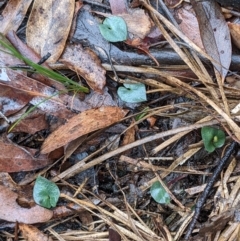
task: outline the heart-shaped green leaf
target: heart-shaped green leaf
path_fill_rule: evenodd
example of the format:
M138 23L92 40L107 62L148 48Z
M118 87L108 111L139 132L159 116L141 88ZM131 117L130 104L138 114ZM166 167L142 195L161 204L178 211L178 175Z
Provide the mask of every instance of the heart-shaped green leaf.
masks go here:
M223 146L225 142L226 136L225 138L225 134L222 130L212 127L211 127L205 126L207 127L202 127L201 132L201 134L205 149L209 152L211 153L212 152L217 148L219 148Z
M58 201L60 194L60 192L58 186L53 182L52 182L45 178L40 176L38 176L38 178L36 180L33 191L33 197L35 202L41 206L48 208L55 207Z
M140 83L134 84L130 84L126 83L125 82L124 87L119 87L117 92L119 96L123 101L131 103L137 103L142 102L147 100L146 93L146 89L144 84Z
M100 31L102 35L107 41L112 42L116 42L123 41L127 39L127 26L123 18L116 16L112 16L105 19L102 24L99 25Z
M156 202L158 203L165 204L169 204L171 199L169 195L163 187L159 181L158 181L154 183L153 183L150 190L151 195Z

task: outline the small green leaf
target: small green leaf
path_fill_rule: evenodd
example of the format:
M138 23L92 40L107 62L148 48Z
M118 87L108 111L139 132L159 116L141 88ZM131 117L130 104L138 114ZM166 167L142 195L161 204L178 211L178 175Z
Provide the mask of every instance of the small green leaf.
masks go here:
M100 31L102 35L107 41L112 42L116 42L123 41L127 39L127 26L123 18L116 16L112 16L105 19L102 24L99 25Z
M36 180L33 191L33 197L35 202L41 206L48 208L55 207L58 201L60 194L60 192L58 186L53 182L52 182L45 178L40 176L38 176L38 178Z
M211 153L212 152L217 148L219 148L223 146L225 142L226 136L225 138L225 134L222 130L212 127L210 127L206 126L201 129L201 134L205 149L209 152Z
M119 87L117 92L119 96L123 101L131 103L137 103L142 102L147 100L146 94L146 90L145 85L141 83L135 84L130 84L126 83L125 82L124 87Z
M158 181L154 183L153 184L151 187L150 191L151 195L156 202L158 203L165 204L169 204L171 199L169 195L163 187L159 181Z

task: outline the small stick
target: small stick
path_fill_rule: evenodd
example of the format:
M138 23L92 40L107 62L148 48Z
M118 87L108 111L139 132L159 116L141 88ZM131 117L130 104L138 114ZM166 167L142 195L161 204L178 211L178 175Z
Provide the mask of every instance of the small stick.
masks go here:
M207 198L209 193L213 186L218 176L224 167L224 166L230 157L234 152L236 148L237 144L238 146L237 142L233 142L228 148L225 153L225 154L221 160L219 161L218 165L214 171L212 176L211 176L209 181L206 186L203 192L198 200L196 204L195 212L191 222L190 225L189 225L185 235L184 240L189 240L189 238L193 230L198 218L200 214L200 212Z

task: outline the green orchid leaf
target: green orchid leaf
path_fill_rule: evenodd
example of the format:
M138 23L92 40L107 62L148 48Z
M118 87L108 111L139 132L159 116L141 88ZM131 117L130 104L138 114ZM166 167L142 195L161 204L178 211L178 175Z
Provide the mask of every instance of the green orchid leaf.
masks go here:
M123 18L116 16L112 16L105 19L102 24L99 25L99 28L102 35L107 41L112 42L116 42L123 41L127 39L127 26Z
M33 196L34 200L37 204L46 208L56 207L60 194L60 192L58 186L53 182L52 182L45 178L40 176L38 176L38 177L36 180L33 191Z
M151 195L156 202L162 204L169 204L171 199L169 195L163 187L159 181L158 181L154 183L153 184L151 187L150 191Z
M130 84L126 83L125 82L124 87L119 87L117 92L119 96L123 101L131 103L137 103L142 102L147 100L146 94L146 90L145 85L141 83L135 84Z
M223 146L225 142L226 136L225 138L225 134L223 131L213 127L210 127L206 126L201 129L201 134L205 149L210 153L214 151L217 148L219 148Z
M213 139L213 143L216 148L219 148L223 146L225 142L226 137L224 132L222 130L216 129L215 138Z

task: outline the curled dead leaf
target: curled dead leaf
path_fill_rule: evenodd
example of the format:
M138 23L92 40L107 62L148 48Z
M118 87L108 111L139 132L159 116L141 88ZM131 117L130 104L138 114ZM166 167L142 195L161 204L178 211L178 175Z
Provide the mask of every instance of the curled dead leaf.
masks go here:
M48 153L60 147L65 145L71 141L76 139L79 137L91 132L111 125L119 121L129 112L118 107L108 106L104 106L106 107L102 107L95 109L87 110L73 117L64 125L60 127L48 136L43 145L41 149L41 153L44 154Z

